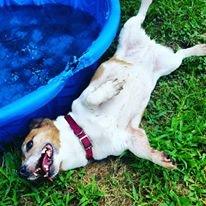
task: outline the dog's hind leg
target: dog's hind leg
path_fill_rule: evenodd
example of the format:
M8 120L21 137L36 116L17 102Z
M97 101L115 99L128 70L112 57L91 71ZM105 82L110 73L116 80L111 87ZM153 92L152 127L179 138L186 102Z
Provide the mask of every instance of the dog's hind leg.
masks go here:
M140 8L137 15L132 17L128 20L127 21L124 26L131 26L131 24L134 26L141 26L141 25L144 21L146 17L147 12L149 8L149 7L153 1L154 0L142 0L141 3Z
M142 129L138 129L128 128L130 134L131 134L130 138L128 142L128 149L134 154L138 157L152 161L154 163L166 168L173 169L177 168L176 167L173 163L171 159L163 152L153 149L150 145L146 134L144 130Z
M137 18L139 19L139 23L142 24L144 21L146 17L146 15L150 5L153 1L154 0L142 0L141 3L141 4L138 14L136 15L136 19Z
M122 29L119 36L119 44L117 49L116 54L119 58L123 58L133 56L134 53L142 52L142 51L147 45L150 40L150 38L146 35L145 31L141 27L141 26L145 19L147 11L149 7L152 2L152 0L141 0L141 5L139 11L137 15L132 17L128 20L127 20Z
M139 11L137 15L132 17L127 20L122 29L120 35L120 39L121 41L121 36L126 36L127 38L129 34L130 35L134 32L136 32L132 35L136 35L135 34L138 29L140 29L141 25L144 21L145 20L148 9L153 0L142 0L141 3L141 5Z

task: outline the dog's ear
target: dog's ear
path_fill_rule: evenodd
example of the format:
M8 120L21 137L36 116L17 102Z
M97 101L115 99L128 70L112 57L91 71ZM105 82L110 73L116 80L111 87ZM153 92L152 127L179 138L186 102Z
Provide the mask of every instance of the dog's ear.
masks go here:
M48 125L52 123L52 120L45 118L47 119L41 118L36 118L38 119L33 119L29 126L30 129L34 129L42 127Z
M29 128L32 129L40 128L41 127L41 123L42 123L44 119L43 118L39 118L37 119L33 119L29 125Z

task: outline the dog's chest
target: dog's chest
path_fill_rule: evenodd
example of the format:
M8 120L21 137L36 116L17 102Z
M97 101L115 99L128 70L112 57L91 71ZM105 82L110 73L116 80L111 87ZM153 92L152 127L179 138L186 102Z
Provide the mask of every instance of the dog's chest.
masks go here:
M120 73L117 77L120 81L125 81L123 88L118 95L117 95L108 101L98 107L96 111L95 112L100 115L105 113L109 115L113 116L117 118L123 117L123 118L132 113L139 110L141 111L147 105L145 105L148 101L150 97L152 91L154 87L152 76L151 74L140 67L138 72L138 68L135 70L131 71L131 70L124 73Z
M73 103L73 111L76 115L80 117L83 124L84 124L85 119L88 123L88 125L95 125L97 124L96 128L100 127L99 130L103 129L107 129L107 125L109 127L119 125L123 127L128 124L130 120L134 115L138 114L142 115L143 112L149 100L151 92L154 87L151 74L139 66L139 68L130 68L122 70L116 71L115 78L121 81L125 81L123 88L120 93L111 99L95 108L91 109L87 107L81 99L78 100ZM98 125L99 122L103 123Z

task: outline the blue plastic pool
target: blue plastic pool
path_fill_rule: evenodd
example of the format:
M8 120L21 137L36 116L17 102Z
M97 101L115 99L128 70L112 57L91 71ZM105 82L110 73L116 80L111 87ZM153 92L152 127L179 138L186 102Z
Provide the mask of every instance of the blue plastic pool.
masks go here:
M10 59L10 68L20 65L26 65L27 70L23 72L24 78L28 77L29 85L23 85L25 89L23 94L21 90L19 97L18 92L12 92L12 87L8 87L8 98L4 102L0 102L0 146L9 143L13 140L24 135L28 130L28 124L33 118L44 117L54 118L59 115L67 113L70 109L72 101L77 98L88 83L96 68L98 60L110 45L116 34L118 28L120 17L120 8L118 0L61 0L49 1L51 0L37 1L26 0L6 1L0 0L0 8L5 13L2 18L8 15L7 20L12 16L11 21L17 23L16 16L23 8L32 10L46 8L50 13L52 21L56 23L54 31L61 33L58 29L58 25L62 24L63 19L54 18L58 14L51 9L59 9L60 13L70 12L73 10L65 10L66 7L71 8L75 11L82 12L89 15L88 19L95 19L96 23L90 35L90 40L82 34L79 38L79 43L82 49L76 49L77 53L73 54L78 57L78 62L72 59L70 62L75 62L75 67L71 64L67 64L70 58L67 58L66 52L73 53L71 48L78 47L71 41L71 37L67 35L55 36L41 40L42 38L41 34L37 27L30 29L33 32L26 34L24 30L20 32L12 28L7 30L11 31L4 39L1 32L0 39L0 58L2 57L7 67ZM25 49L20 48L23 52L9 55L4 55L4 45L10 49L13 49L14 42L10 43L10 38L13 42L13 38L22 37L22 39L32 38L32 41L36 42L40 41L45 43L50 49L48 51L43 49L41 50L35 48L34 44L30 40L29 48L27 43L27 48L32 55L32 59L38 59L38 65L36 66L36 62L31 64L26 62L25 58L18 55L25 55ZM33 14L30 10L26 12L31 15L27 18L23 17L25 20L25 25L30 21L34 22L33 15L35 18L36 10ZM34 86L38 80L42 81L39 87L35 88ZM49 73L51 79L47 80L48 76L43 79L45 73ZM12 75L17 81L19 77L13 71ZM68 28L72 29L74 26L68 21ZM39 67L41 64L41 70L36 71L34 66ZM4 29L8 26L8 22L5 25L1 24ZM1 87L0 94L1 99L1 90L4 95L3 87ZM50 51L51 56L44 56ZM17 86L14 86L15 91L19 91ZM41 76L37 76L37 72L41 72ZM2 75L0 82L5 80ZM30 83L33 89L30 90L29 86ZM85 16L81 16L82 19L88 18ZM50 63L54 68L49 68ZM24 43L19 43L16 47ZM42 54L45 58L40 58ZM22 84L18 88L22 89ZM42 16L38 14L39 19ZM44 15L40 21L45 18ZM81 23L79 28L83 27ZM63 14L60 18L64 18ZM64 30L68 30L66 26ZM44 31L48 31L47 27ZM50 33L54 36L54 32ZM1 73L5 73L3 69ZM60 64L53 64L58 62Z

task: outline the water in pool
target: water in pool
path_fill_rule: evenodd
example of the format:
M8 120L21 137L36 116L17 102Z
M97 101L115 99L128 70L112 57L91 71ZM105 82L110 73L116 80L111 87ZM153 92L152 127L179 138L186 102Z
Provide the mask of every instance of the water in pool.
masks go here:
M48 4L45 6L12 6L4 8L0 8L0 91L0 107L5 106L15 100L18 99L34 90L40 86L46 84L49 80L57 75L64 70L69 59L74 56L79 57L82 53L86 51L91 44L98 36L100 29L99 25L93 17L88 14L70 7L61 5L52 5Z

